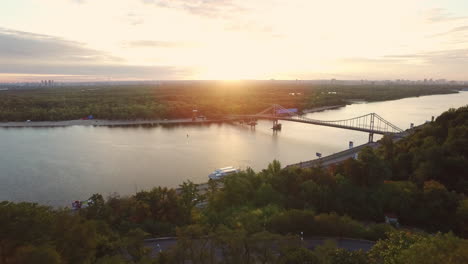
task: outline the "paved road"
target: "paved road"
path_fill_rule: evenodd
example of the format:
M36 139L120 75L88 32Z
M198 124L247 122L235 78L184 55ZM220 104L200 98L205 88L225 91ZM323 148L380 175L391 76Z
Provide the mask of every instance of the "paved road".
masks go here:
M375 242L366 240L353 239L347 238L326 238L320 237L318 238L308 238L304 240L307 248L312 249L318 246L323 244L327 240L334 240L339 248L348 249L346 250L355 251L360 250L367 251L371 249ZM161 251L165 251L169 249L175 245L178 239L171 237L166 238L161 238L151 239L145 240L145 245L152 249L154 255Z
M380 142L371 142L349 149L324 157L317 159L298 163L285 166L286 168L290 167L294 167L309 168L317 166L320 164L325 167L335 164L343 162L350 158L357 157L357 155L363 148L368 146L374 149L380 146ZM405 131L394 135L393 141L396 142L407 136L411 133L411 130ZM415 127L413 130L417 129Z

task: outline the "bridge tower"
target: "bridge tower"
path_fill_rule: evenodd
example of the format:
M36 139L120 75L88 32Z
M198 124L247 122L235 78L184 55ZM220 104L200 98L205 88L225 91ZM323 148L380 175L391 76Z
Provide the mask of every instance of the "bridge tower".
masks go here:
M278 119L274 118L273 121L273 125L272 129L275 131L281 130L282 126L278 121ZM273 116L276 117L278 113L278 108L276 104L275 105L274 104L272 108L273 114Z
M372 113L370 116L370 128L371 132L369 134L369 143L372 143L373 142L374 128L374 121L375 113Z

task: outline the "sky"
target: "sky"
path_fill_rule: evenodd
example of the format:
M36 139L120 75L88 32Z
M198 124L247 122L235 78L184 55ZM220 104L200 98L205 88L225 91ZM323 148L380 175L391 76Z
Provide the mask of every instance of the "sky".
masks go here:
M46 79L76 81L123 80L185 80L294 79L406 79L443 78L451 80L468 80L468 1L463 0L280 0L0 0L0 81L29 81Z

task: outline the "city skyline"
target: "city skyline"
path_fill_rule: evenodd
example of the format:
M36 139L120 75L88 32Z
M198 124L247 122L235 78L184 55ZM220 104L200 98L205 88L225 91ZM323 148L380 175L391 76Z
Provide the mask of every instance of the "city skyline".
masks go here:
M427 78L465 81L468 64L468 3L456 0L442 1L430 0L390 1L374 1L366 0L347 2L334 0L325 2L300 0L290 1L190 0L123 0L119 1L101 0L5 0L0 11L0 82L40 81L46 79L69 81L182 80L292 79L394 80L399 79L419 80Z

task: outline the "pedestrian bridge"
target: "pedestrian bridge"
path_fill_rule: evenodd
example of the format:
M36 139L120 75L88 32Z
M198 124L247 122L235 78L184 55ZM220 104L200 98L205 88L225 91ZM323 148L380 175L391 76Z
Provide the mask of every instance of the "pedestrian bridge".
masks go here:
M317 120L298 115L298 114L277 104L275 104L257 114L247 115L234 115L230 117L236 119L252 120L263 119L272 120L277 123L278 120L280 120L310 124L359 131L369 133L369 142L372 142L374 133L383 135L388 134L397 134L404 131L375 113L371 113L353 118L338 120Z

